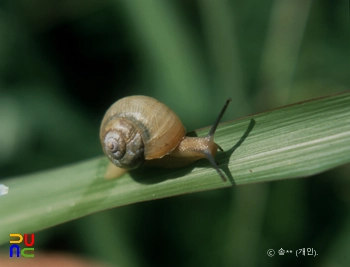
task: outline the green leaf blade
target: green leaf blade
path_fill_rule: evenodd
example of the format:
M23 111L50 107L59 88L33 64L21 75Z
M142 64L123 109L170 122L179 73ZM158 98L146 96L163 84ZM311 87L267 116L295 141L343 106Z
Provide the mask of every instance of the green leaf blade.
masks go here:
M9 179L0 182L9 187L9 193L0 197L0 243L9 242L9 233L30 233L43 229L99 211L129 204L188 193L259 182L275 181L284 179L310 176L350 162L350 92L296 104L221 124L214 139L226 151L217 155L216 159L230 180L224 183L207 161L203 160L185 168L175 169L140 168L114 180L105 180L103 177L107 164L106 158L102 157L60 168ZM197 131L198 136L203 136L208 132L208 128Z

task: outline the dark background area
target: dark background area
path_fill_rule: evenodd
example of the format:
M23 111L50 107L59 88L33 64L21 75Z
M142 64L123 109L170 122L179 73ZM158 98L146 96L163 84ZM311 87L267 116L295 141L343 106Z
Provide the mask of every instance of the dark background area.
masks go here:
M274 1L187 1L175 0L163 1L59 0L5 0L0 2L0 179L52 168L102 155L98 135L100 123L107 108L118 99L126 95L141 94L152 96L164 102L178 114L189 131L209 125L228 96L233 102L224 119L228 120L299 101L350 90L350 48L349 2L322 0ZM99 260L118 266L343 266L349 265L350 235L350 202L349 165L313 177L230 188L181 196L123 207L98 213L36 233L36 251L61 251ZM300 248L314 248L317 252L317 257L288 255L268 257L266 251L271 248L276 251L281 248L295 251ZM101 229L109 229L109 234L105 237Z

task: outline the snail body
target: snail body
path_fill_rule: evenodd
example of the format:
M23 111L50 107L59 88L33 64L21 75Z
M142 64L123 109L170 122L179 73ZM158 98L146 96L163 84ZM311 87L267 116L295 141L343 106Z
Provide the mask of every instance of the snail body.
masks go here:
M197 160L204 158L208 158L212 165L218 172L224 181L226 180L225 176L220 171L214 159L218 149L222 150L214 141L214 134L217 126L230 100L227 101L215 123L212 127L208 135L204 137L190 137L186 136L186 131L179 117L169 108L164 104L151 97L138 95L123 98L114 103L107 111L102 121L100 129L100 138L102 147L105 154L113 164L121 168L128 169L134 169L138 167L142 164L170 168L176 168L188 165Z

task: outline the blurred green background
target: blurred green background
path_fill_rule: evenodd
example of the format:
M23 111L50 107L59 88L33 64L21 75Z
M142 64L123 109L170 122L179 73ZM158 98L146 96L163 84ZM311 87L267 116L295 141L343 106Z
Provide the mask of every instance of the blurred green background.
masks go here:
M218 1L150 0L60 0L1 0L0 5L0 179L56 167L102 155L98 137L99 125L104 113L111 104L123 96L137 94L150 95L164 102L178 114L189 131L211 125L227 97L234 99L223 120L228 120L295 102L348 90L350 82L350 43L349 2L343 1L317 0ZM350 165L309 178L245 186L199 193L132 205L99 213L36 233L35 253L57 251L75 254L119 266L346 266L350 264ZM295 251L301 248L314 248L319 256L295 256ZM267 249L280 249L293 250L293 254L267 256ZM2 252L7 253L7 246L2 246Z

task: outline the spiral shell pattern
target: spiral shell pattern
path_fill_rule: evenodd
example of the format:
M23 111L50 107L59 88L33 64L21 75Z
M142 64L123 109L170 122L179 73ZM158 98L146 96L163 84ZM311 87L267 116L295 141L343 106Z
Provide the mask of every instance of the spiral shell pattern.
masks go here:
M129 96L121 99L112 105L106 113L102 121L100 132L100 138L104 153L116 166L129 169L135 169L146 160L160 158L172 152L177 147L184 137L186 133L184 126L176 114L164 104L150 97L144 96Z

